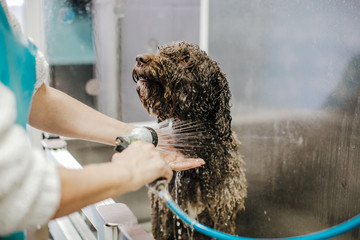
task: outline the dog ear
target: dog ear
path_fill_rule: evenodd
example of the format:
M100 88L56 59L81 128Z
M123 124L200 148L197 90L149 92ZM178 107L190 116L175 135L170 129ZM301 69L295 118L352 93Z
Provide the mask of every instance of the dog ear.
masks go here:
M174 82L176 83L171 89L171 96L171 108L170 106L171 111L170 115L174 117L178 117L180 119L185 119L198 120L201 115L200 111L199 106L200 87L192 82L185 78Z
M227 140L230 136L231 138L231 124L232 118L230 114L230 110L231 104L230 106L231 93L229 89L229 85L227 80L225 74L224 74L220 72L217 77L218 87L217 92L215 95L217 96L214 102L215 110L215 121L216 129L218 137L222 139L223 140Z
M190 81L186 78L175 80L173 85L169 86L165 92L166 105L166 109L170 110L169 116L181 119L203 121L213 126L212 129L217 137L218 136L220 140L227 140L231 135L231 127L230 102L231 94L229 90L228 82L224 74L217 69L217 73L207 77L207 80L201 84L195 81Z

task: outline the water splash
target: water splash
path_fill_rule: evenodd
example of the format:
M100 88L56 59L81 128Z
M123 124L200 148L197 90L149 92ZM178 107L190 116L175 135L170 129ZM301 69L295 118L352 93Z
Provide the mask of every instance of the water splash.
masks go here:
M186 121L175 119L169 119L157 124L154 128L158 136L158 144L156 148L160 151L167 153L177 150L183 154L189 156L193 153L195 149L205 149L206 145L202 144L200 140L204 141L209 135L205 122L197 121ZM174 215L173 218L173 229L175 234L174 238L177 240L181 240L185 238L191 240L193 239L194 229L189 226L184 226L179 217ZM184 171L177 171L175 175L174 184L174 192L173 199L178 206L181 198L181 187L182 185L181 180L184 174Z
M183 171L177 171L175 175L175 183L174 190L175 194L174 199L176 204L178 204L178 194L181 193L181 189L180 189L182 184L181 183L181 179L184 173Z
M177 171L175 175L174 188L174 200L176 204L179 204L179 200L178 202L179 197L179 193L181 193L181 179L184 173L183 171ZM174 227L175 233L178 233L178 235L177 239L180 240L181 238L181 228L182 230L180 219L177 215L176 218L175 222L174 220L175 225Z
M155 129L158 135L158 144L157 149L164 152L170 152L175 149L180 150L184 155L192 153L195 148L202 148L206 147L199 142L199 138L203 139L209 136L207 129L204 122L196 121L186 121L175 119L169 119L159 123Z

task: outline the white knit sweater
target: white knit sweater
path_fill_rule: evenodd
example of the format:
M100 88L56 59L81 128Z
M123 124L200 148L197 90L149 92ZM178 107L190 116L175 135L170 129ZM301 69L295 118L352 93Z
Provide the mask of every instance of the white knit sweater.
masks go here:
M47 222L55 212L60 200L60 183L56 168L50 161L45 158L42 152L31 149L24 129L20 126L15 124L16 116L16 107L15 98L12 92L0 82L0 187L0 235L6 235L15 231L27 228L32 228ZM47 64L43 56L39 53L36 60L37 76L36 89L49 77ZM0 0L1 5L4 9L10 23L13 28L18 28L18 23L9 12L5 0Z

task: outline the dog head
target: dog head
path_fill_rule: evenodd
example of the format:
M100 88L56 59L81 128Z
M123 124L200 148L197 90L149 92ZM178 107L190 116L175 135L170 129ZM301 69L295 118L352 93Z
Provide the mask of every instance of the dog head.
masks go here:
M175 42L160 47L157 54L141 54L136 57L136 63L132 75L133 79L136 83L136 89L144 107L149 113L152 112L160 120L164 120L170 118L176 118L181 120L202 121L210 123L217 136L221 138L229 138L231 130L230 101L231 96L225 75L221 71L217 62L213 60L202 50L198 46L184 42Z

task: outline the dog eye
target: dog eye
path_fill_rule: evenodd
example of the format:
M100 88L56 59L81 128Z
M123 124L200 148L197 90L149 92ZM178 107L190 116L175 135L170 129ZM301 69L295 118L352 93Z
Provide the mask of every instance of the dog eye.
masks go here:
M187 57L183 58L182 62L187 63L189 62L190 58L188 55Z

